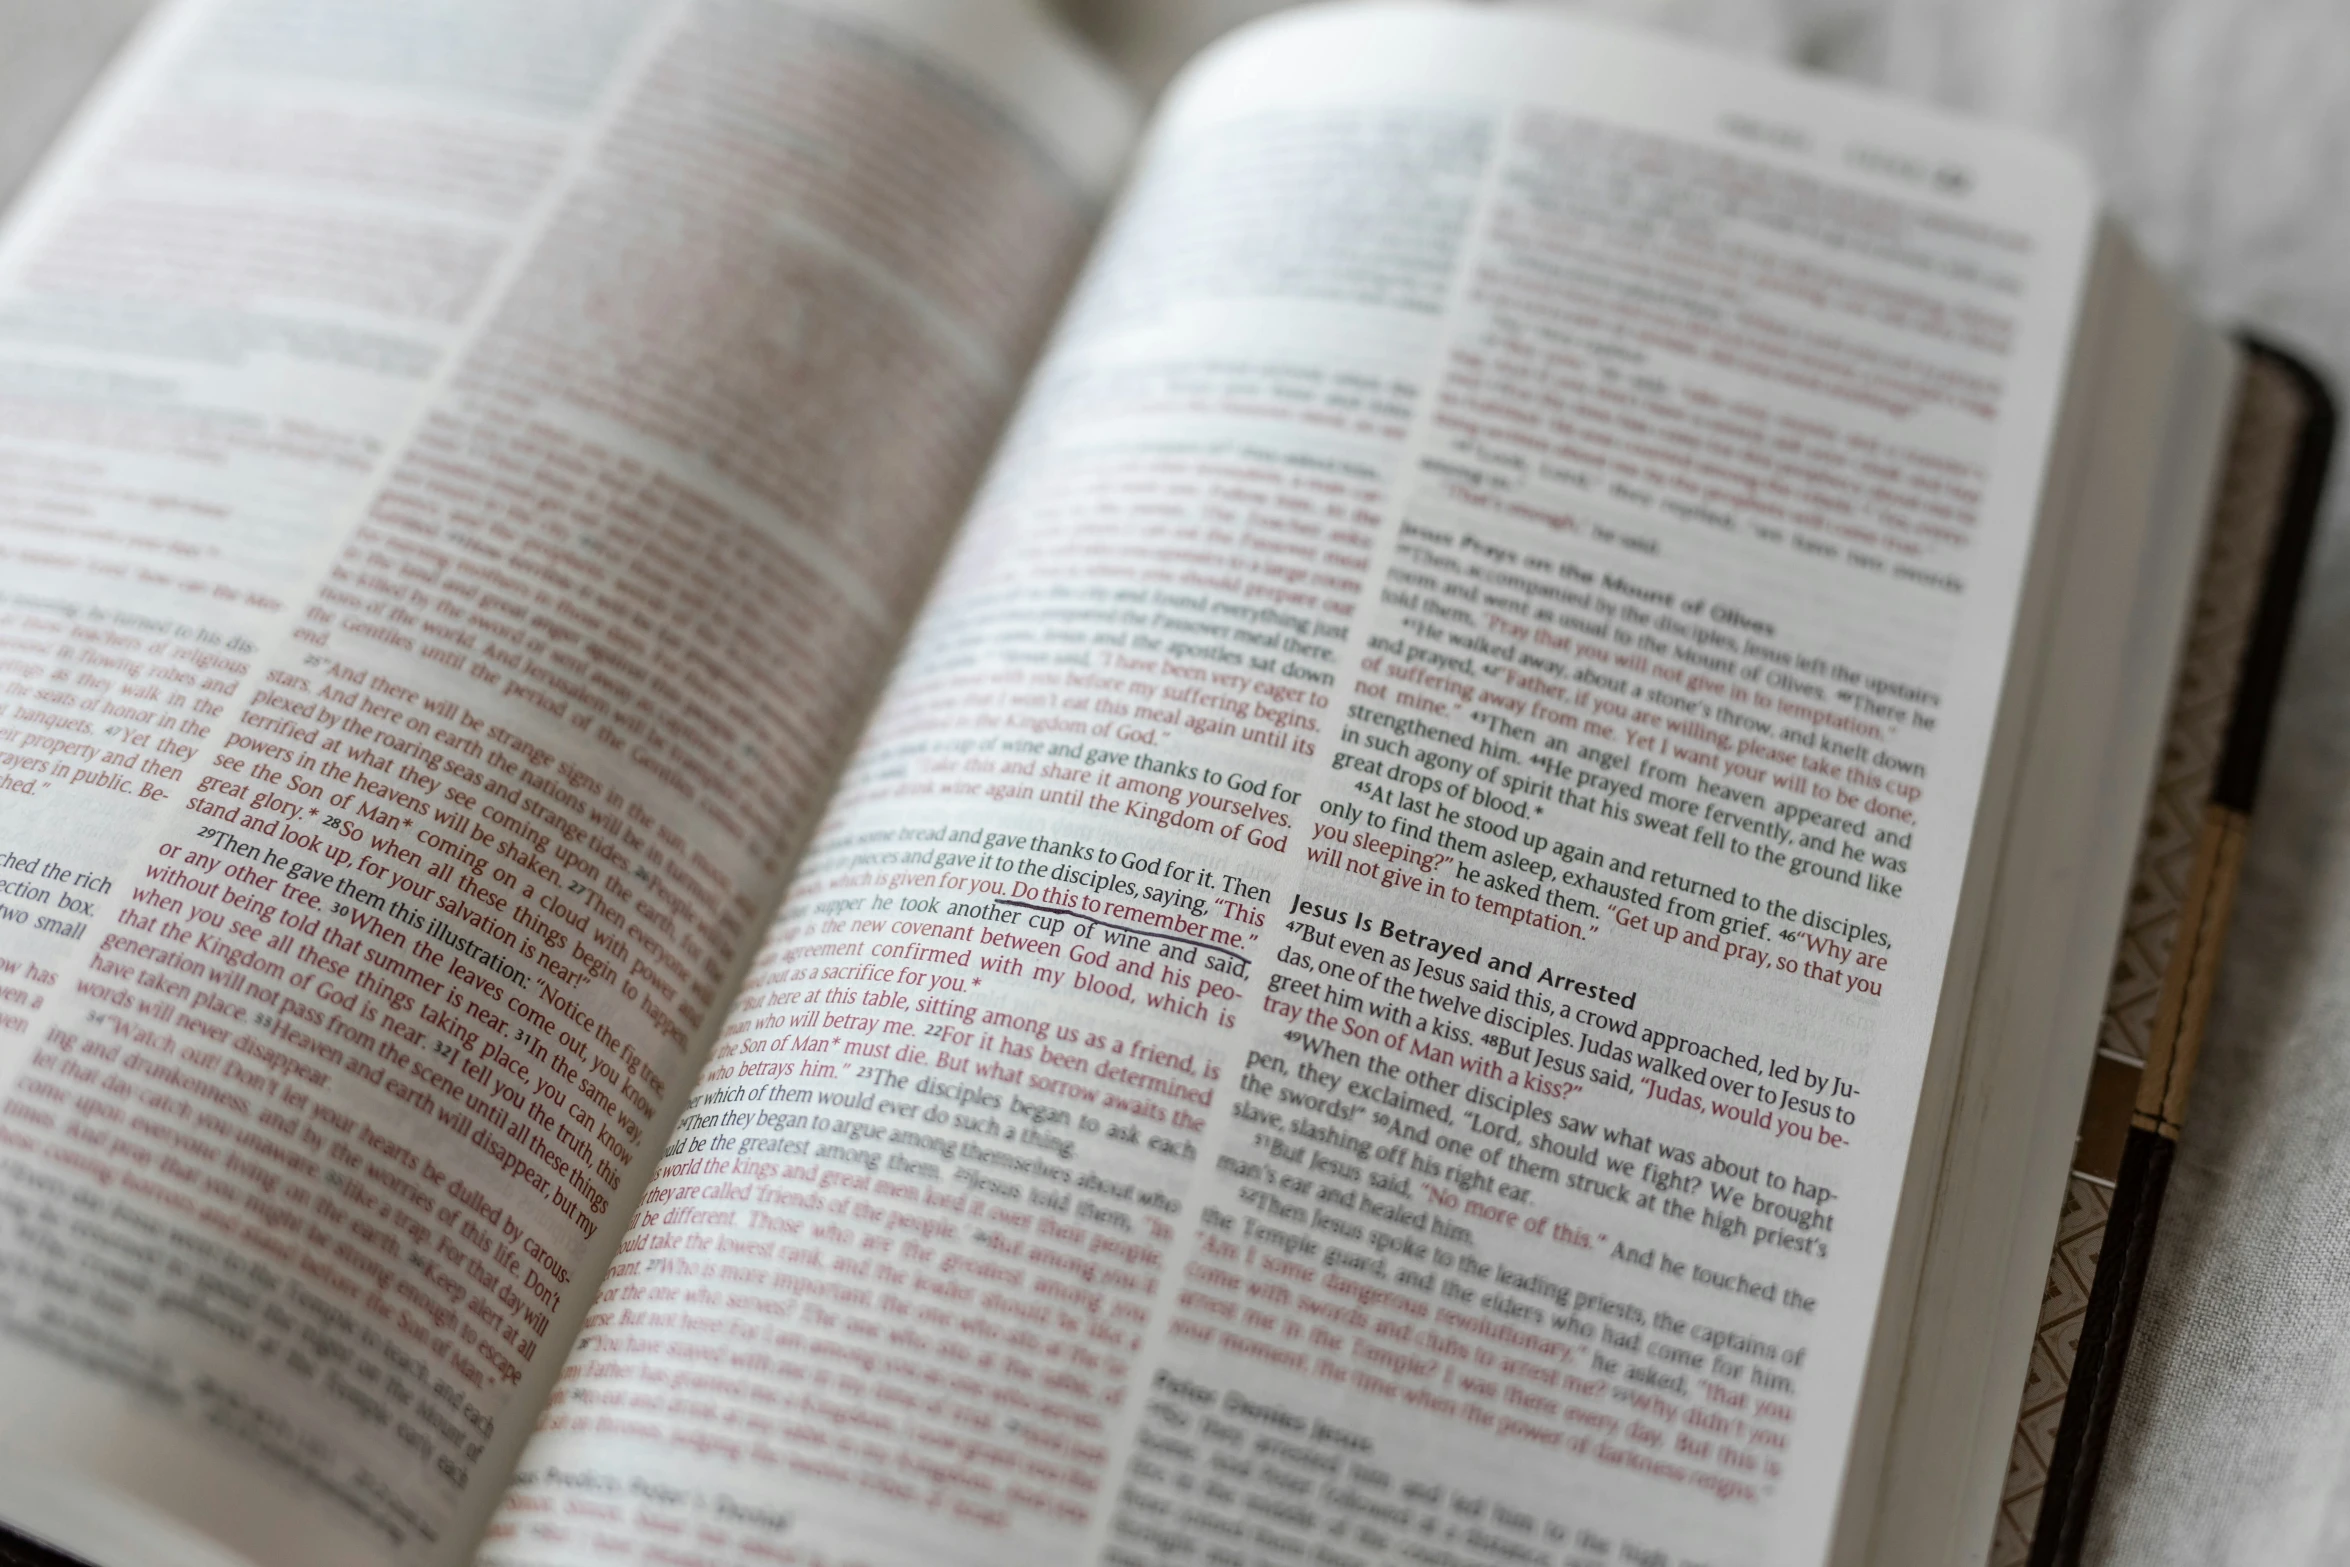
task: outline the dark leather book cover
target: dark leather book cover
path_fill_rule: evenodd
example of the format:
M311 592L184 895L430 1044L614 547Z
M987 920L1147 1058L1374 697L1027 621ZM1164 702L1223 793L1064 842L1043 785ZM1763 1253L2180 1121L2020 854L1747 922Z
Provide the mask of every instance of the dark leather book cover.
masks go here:
M2335 407L2323 383L2288 352L2247 340L2245 377L2133 883L2020 1410L1988 1567L2067 1567L2078 1562L2177 1137L2184 1118L2232 905L2235 883L2335 429Z

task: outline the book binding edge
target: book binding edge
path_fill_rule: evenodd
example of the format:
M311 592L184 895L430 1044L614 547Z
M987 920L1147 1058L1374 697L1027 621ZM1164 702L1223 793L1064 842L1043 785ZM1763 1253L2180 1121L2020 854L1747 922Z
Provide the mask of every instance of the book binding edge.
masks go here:
M2231 708L2156 1011L2147 1057L2137 1072L2127 1131L2115 1161L2080 1159L2075 1173L2099 1181L2089 1162L2111 1170L2110 1204L2026 1561L2029 1567L2079 1567L2163 1204L2224 953L2244 850L2339 419L2336 401L2324 380L2299 356L2255 335L2238 334L2248 360L2284 374L2303 406L2250 632L2239 662ZM2081 1133L2084 1150L2098 1139L2099 1085L2093 1083ZM2058 1249L2077 1248L2090 1231L2061 1238Z

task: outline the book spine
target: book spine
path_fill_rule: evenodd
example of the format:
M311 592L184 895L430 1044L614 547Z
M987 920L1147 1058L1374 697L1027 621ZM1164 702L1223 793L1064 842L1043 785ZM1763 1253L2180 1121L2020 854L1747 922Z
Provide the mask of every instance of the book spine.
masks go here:
M2247 340L2249 364L2282 373L2307 411L2293 446L2292 473L2277 515L2260 597L2240 664L2231 714L2202 820L2143 1065L2101 1057L2089 1096L2076 1174L2111 1185L2108 1212L2029 1550L2029 1567L2071 1567L2080 1561L2159 1221L2202 1047L2230 923L2249 825L2336 423L2329 392L2303 364L2277 349ZM2116 1148L2114 1110L2126 1091L2131 1113Z

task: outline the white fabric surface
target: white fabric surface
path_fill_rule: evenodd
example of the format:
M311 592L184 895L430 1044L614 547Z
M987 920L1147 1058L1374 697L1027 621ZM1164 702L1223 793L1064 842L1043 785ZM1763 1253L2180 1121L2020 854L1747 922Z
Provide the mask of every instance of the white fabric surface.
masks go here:
M2139 1565L2350 1563L2350 482L2341 483L2328 507L2254 831L2230 958L2160 1238L2092 1543L2093 1561ZM2350 0L1593 0L1593 6L1747 51L1797 60L2068 137L2092 156L2133 230L2214 317L2252 325L2303 351L2331 376L2350 374ZM0 0L0 198L9 191L67 106L141 9L144 0ZM1274 5L1267 0L1063 0L1141 84L1154 85L1207 36Z

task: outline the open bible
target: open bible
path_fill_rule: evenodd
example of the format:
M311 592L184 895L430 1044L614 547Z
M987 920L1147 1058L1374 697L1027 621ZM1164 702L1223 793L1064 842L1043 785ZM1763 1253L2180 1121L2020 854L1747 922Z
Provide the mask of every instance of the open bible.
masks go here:
M1245 30L1193 65L1148 119L1076 44L1014 0L183 0L147 28L9 220L0 270L0 1524L100 1567L651 1563L1977 1564L1993 1525L2244 359L2141 264L2071 155L2035 139L1551 15L1394 3L1315 8Z

